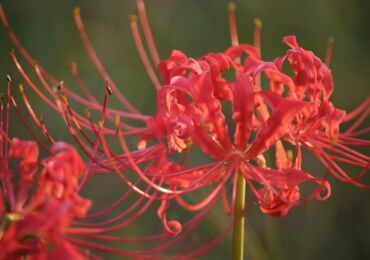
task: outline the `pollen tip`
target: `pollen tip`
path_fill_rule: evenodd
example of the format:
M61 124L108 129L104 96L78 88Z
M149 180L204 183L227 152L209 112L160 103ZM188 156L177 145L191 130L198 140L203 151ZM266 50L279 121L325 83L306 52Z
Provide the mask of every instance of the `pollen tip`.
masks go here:
M83 112L86 117L90 118L91 116L91 109L87 107L88 108L85 108L84 112Z
M139 18L135 15L129 15L129 22L132 23L136 23L138 19Z
M71 62L70 65L72 73L75 74L77 73L77 63L75 62Z
M235 2L229 2L228 5L228 11L231 12L235 12L236 8L236 6Z
M120 124L121 118L119 115L115 115L115 121L114 119L115 123L116 126Z
M335 38L332 36L330 36L330 38L329 36L327 40L328 44L332 44L335 43Z
M262 29L263 25L261 20L259 18L255 18L254 21L254 23L257 29Z
M80 7L77 7L77 6L73 8L73 15L75 16L79 16L80 14Z
M57 85L58 90L61 90L62 89L64 85L64 81L60 81L58 84L58 87Z
M10 84L12 80L9 74L7 74L6 77L7 80Z
M266 165L266 160L264 156L262 154L256 157L256 162L259 167L261 167L265 168L267 164Z
M293 151L290 149L288 149L286 153L287 157L287 158L289 161L293 161Z
M9 53L11 56L15 54L15 51L12 47L9 52Z
M41 113L39 118L39 122L42 124L44 124L44 115L45 114Z
M104 127L104 121L99 121L98 123L98 127L101 129L105 128Z
M59 97L61 101L65 104L68 104L68 101L66 96L64 95L60 95Z
M143 8L144 6L144 0L136 0L137 4L139 8Z
M24 92L24 88L22 84L19 84L19 89L22 94Z
M38 66L38 61L34 59L33 59L31 64L33 67Z
M112 95L113 93L109 85L107 85L106 88L107 90L109 95Z

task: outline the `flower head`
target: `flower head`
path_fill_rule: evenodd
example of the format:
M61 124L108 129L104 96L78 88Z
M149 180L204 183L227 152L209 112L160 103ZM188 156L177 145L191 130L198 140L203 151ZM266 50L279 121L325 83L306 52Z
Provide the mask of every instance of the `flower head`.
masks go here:
M3 209L1 213L1 219L2 225L0 241L0 246L3 258L19 258L26 255L35 258L49 258L57 255L65 258L84 259L83 254L67 240L68 230L74 219L80 217L84 217L90 206L90 201L83 199L78 193L78 178L82 171L82 160L72 147L63 143L57 143L51 148L52 156L43 160L40 165L38 161L38 145L32 141L22 141L16 138L10 141L10 148L2 159L1 170L1 177L5 188L1 194ZM7 167L6 160L14 160L20 158L21 160L15 173ZM14 175L18 179L16 187L12 182ZM39 166L43 167L41 173L37 174ZM59 149L64 146L64 151Z

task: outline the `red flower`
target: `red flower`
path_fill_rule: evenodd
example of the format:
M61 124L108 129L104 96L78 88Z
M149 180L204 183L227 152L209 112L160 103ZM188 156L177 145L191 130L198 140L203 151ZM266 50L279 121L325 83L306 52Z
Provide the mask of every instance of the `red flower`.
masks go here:
M41 174L37 175L39 165L38 160L38 147L35 142L19 140L15 138L11 141L9 151L2 159L0 167L4 187L1 204L10 206L1 210L1 216L2 226L0 240L0 248L3 259L16 259L26 256L37 259L46 259L51 257L57 249L59 257L67 259L73 256L74 260L84 258L77 248L72 245L65 236L68 234L68 229L73 219L77 217L83 217L90 206L90 202L78 196L78 179L82 172L82 160L72 147L63 143L58 143L51 147L52 156L44 160L42 164L43 169ZM18 181L15 188L12 183L13 171L8 168L7 159L21 159L16 173ZM35 186L35 191L30 190Z
M298 44L294 36L284 37L284 42L288 44L291 48L286 55L279 59L279 63L287 59L294 72L293 78L285 77L286 81L282 82L280 77L282 64L275 67L262 65L259 70L264 71L268 71L268 75L273 83L272 85L284 84L288 85L288 92L287 96L296 100L307 100L306 106L301 110L296 112L295 118L289 124L284 139L291 143L296 147L297 159L297 163L296 167L300 168L301 160L301 147L304 147L314 154L323 164L328 172L345 182L349 182L360 187L370 187L369 186L358 182L369 168L370 161L370 157L360 153L353 149L353 147L360 146L367 146L369 142L358 137L368 132L368 129L358 130L361 124L366 118L369 112L369 98L353 112L346 116L346 112L335 107L329 100L333 90L333 83L330 71L326 64L324 64L312 52L302 49ZM272 88L273 93L263 92L261 93L272 110L277 110L277 106L285 100L281 95L281 89L277 90ZM356 177L351 177L341 168L343 163L362 168ZM340 126L344 123L357 117L359 117L347 131L340 132ZM280 157L284 156L285 151L280 148ZM359 118L361 111L363 113Z

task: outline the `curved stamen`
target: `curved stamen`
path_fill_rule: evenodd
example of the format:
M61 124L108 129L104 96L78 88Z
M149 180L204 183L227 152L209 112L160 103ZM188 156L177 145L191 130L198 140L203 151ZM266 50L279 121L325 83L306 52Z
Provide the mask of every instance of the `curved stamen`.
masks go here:
M329 37L327 40L327 45L325 57L325 64L329 67L331 61L332 55L332 50L335 39L334 41L334 37Z
M255 27L254 32L254 45L257 50L257 51L261 58L261 42L260 38L262 27L262 21L260 19L256 18L254 20Z
M44 144L32 129L29 124L28 124L26 119L22 113L19 109L17 104L14 98L12 96L11 98L11 102L13 107L15 108L16 112L22 123L26 128L33 138L41 147L43 149L47 152L50 153L50 149Z
M368 97L364 102L359 105L356 109L347 114L343 120L343 122L346 122L351 120L358 116L361 113L370 106L370 97Z
M161 85L151 65L147 55L141 39L137 24L137 17L133 15L132 14L129 18L129 19L131 30L135 43L138 53L147 72L147 73L153 84L157 90L161 88Z
M49 143L53 144L55 141L54 142L54 138L51 137L45 125L43 117L43 113L39 119L36 115L30 103L24 90L23 85L20 84L19 87L20 92L24 103L32 119L41 132L49 142Z
M232 46L238 46L239 44L237 29L235 15L236 6L235 3L232 2L228 4L228 11L229 27L231 39Z
M229 169L225 170L225 172L227 172L224 177L214 189L210 192L208 196L202 200L202 201L192 205L186 202L182 197L178 196L175 197L175 199L179 204L181 206L186 209L190 211L197 211L203 208L208 205L210 201L211 201L217 196L218 196L220 191L224 186L226 182L229 178L232 172L234 167L229 166Z
M143 0L137 0L136 2L141 23L145 38L147 42L153 61L156 67L160 62L160 58L157 51L156 45L154 41L148 20L146 12L145 5Z
M73 11L73 14L76 25L83 43L88 53L88 54L96 68L100 74L103 78L104 79L110 81L112 85L112 87L118 99L127 109L136 114L141 114L122 94L119 89L116 85L112 80L104 68L101 62L92 46L90 41L89 40L82 21L80 14L80 10L77 6Z

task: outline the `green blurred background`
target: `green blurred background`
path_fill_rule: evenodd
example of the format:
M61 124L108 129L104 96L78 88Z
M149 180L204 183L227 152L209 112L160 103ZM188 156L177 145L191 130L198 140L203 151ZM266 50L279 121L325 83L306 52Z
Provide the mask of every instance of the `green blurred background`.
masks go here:
M128 22L128 15L136 13L135 0L89 1L1 0L11 25L25 47L51 74L79 92L70 71L70 61L77 62L80 74L89 85L95 95L102 100L104 82L97 74L84 49L72 18L72 7L79 6L90 40L112 78L120 87L127 98L145 113L151 114L155 105L155 92L136 53ZM281 42L282 37L294 33L302 46L313 51L320 57L324 57L327 36L335 36L335 42L331 67L336 87L332 100L336 106L350 111L370 94L370 0L317 0L305 1L283 0L270 1L264 0L237 1L237 17L240 40L245 43L252 43L253 19L258 16L264 24L262 35L262 54L266 60L283 55L286 48ZM332 185L332 197L323 203L315 201L292 209L286 217L278 219L263 215L251 195L248 200L246 242L247 259L370 259L370 192L330 178ZM224 51L230 45L227 18L227 0L197 0L163 0L159 1L146 1L149 18L161 58L166 59L173 49L178 49L193 57L198 57L210 52ZM121 194L121 185L108 177L95 179L83 194L94 199L96 208L100 208ZM44 113L49 130L61 139L74 143L63 122L32 93L28 92L37 113ZM2 75L1 92L6 88L5 74L11 74L14 87L23 82L17 74L8 54L11 46L4 29L0 29L0 70ZM199 230L200 236L222 230L228 220L220 207L213 211ZM230 236L202 259L230 259L231 240ZM126 233L138 234L148 227L160 230L160 224L153 215L144 219L149 226L137 225ZM13 112L12 112L12 136L29 137ZM310 172L319 173L323 171L313 158L308 155L304 168ZM122 108L118 102L112 100L112 107ZM200 238L190 237L196 245ZM25 65L32 75L32 68ZM120 258L104 256L108 259Z

